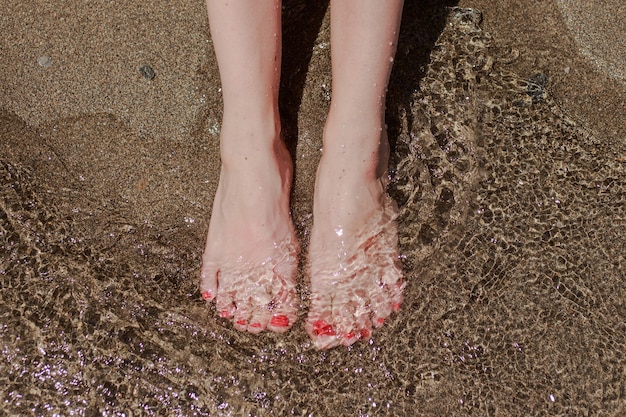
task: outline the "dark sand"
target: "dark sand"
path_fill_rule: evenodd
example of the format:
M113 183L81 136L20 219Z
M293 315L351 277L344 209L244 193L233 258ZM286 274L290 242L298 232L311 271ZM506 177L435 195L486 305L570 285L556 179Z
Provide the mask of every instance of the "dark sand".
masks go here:
M319 353L313 349L302 327L308 301L305 276L301 272L302 318L288 334L252 336L235 331L199 299L196 280L219 164L217 143L221 110L218 77L202 2L157 1L132 4L112 1L68 2L3 0L0 25L0 415L226 415L573 416L617 416L626 415L626 203L626 144L624 140L623 17L620 0L605 1L581 22L582 1L461 0L462 9L447 10L457 1L408 2L390 90L388 120L394 146L391 193L401 205L400 236L408 287L403 310L375 334L371 343ZM281 101L286 135L296 162L293 214L305 250L311 221L312 183L329 94L329 36L325 2L285 1L285 58Z

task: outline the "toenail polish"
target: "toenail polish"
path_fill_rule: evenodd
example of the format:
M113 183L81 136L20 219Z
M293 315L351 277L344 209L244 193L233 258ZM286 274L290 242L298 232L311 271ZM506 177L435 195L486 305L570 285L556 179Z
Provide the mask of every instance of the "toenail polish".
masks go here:
M379 325L380 325L384 324L385 320L384 318L378 318L377 323Z
M229 311L225 309L226 310L222 310L220 314L222 318L229 318L231 315Z
M355 336L354 332L350 331L352 332L347 333L345 336L346 339L351 339L355 337Z
M397 303L393 305L393 311L395 312L399 311L401 307L401 303Z
M244 319L240 319L236 321L236 323L243 326L247 325L247 321Z
M202 292L202 294L201 295L204 300L207 300L212 298L212 296L211 292L207 290L207 291Z
M362 329L361 331L360 329L359 336L362 340L363 339L369 338L371 334L369 330L367 329Z
M285 315L276 315L274 316L273 316L270 322L271 326L281 327L285 327L289 326L289 318Z
M252 327L257 328L259 328L263 326L260 323L256 322L249 325Z
M314 333L316 336L325 335L331 336L335 336L336 334L332 326L323 320L318 320L313 323L314 329Z

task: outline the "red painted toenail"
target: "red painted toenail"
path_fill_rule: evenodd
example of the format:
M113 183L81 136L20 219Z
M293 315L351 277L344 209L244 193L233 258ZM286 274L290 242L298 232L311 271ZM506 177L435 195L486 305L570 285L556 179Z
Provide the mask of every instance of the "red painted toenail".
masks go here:
M354 332L350 332L346 334L345 337L347 339L355 338L353 337L355 336Z
M314 334L317 336L322 335L326 335L333 336L336 334L332 326L323 320L318 320L313 323L314 329Z
M281 327L285 327L289 326L289 318L285 315L276 315L274 316L273 316L270 323L272 326Z
M363 339L369 338L371 334L369 330L367 329L361 329L359 333L359 337Z
M252 327L257 328L259 328L263 326L260 323L256 322L249 325Z
M212 298L212 296L211 292L207 290L208 291L203 292L201 295L204 300L207 300Z
M381 325L384 324L385 320L385 318L380 318L377 320L377 324Z
M220 314L222 318L229 318L231 316L230 311L226 310L222 310Z
M401 303L397 303L393 305L393 309L395 312L399 311L401 307Z
M247 321L244 319L240 319L235 322L240 325L245 325L243 326L247 325Z

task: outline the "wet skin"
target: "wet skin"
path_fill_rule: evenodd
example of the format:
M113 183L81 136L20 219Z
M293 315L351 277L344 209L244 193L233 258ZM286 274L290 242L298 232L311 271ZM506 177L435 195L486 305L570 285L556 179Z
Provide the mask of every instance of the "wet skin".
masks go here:
M228 157L229 161L223 163L209 227L201 274L200 288L203 298L208 301L215 300L218 314L222 317L230 319L238 330L258 333L266 329L279 333L286 332L296 320L297 304L295 289L295 277L299 249L289 213L289 196L292 174L292 164L289 154L282 141L278 138L271 149L257 148L253 155L245 154Z
M402 300L402 275L398 262L396 212L396 205L385 193L385 178L389 151L386 133L380 124L372 123L364 128L355 128L330 116L324 132L324 152L317 171L314 201L314 221L309 249L311 290L311 304L305 326L306 330L317 348L324 349L340 345L350 345L360 340L368 340L374 328L380 327L391 313L399 310Z
M395 205L385 194L381 173L386 165L387 143L384 135L373 149L360 156L345 140L341 150L325 152L318 169L310 250L311 305L305 327L316 348L323 349L369 339L373 329L381 326L389 315L401 307L403 284L398 262ZM236 329L253 333L268 330L279 333L287 331L295 322L298 304L295 289L298 247L289 213L289 193L291 184L292 164L288 153L281 140L276 140L273 149L257 153L254 158L242 157L240 161L223 165L214 204L203 261L200 287L204 300L216 302L217 315L231 320ZM346 151L352 156L345 160Z

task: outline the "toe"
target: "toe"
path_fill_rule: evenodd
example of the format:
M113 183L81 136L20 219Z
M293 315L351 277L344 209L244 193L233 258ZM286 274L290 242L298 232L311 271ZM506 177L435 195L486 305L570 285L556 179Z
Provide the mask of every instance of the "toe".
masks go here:
M392 308L393 300L390 300L389 295L383 292L380 292L373 296L372 296L370 305L372 313L372 323L375 328L381 327L384 323L386 319L392 312Z
M339 337L334 326L326 320L319 318L321 319L309 319L305 327L308 334L317 349L328 349L340 345L342 341L341 337Z
M371 336L371 332L368 328L363 328L358 330L349 332L342 337L341 343L345 346L349 346L361 340L369 340Z
M261 309L259 310L255 310L251 316L249 325L248 326L247 331L253 334L257 334L261 332L266 329L270 320L271 314L267 309Z
M238 330L243 332L247 330L249 322L246 318L240 317L238 318L234 318L233 321L233 327Z
M341 339L335 336L320 335L322 336L313 337L311 338L316 349L321 350L326 350L341 345Z
M232 294L228 293L220 293L216 298L216 310L218 315L223 318L230 319L234 317L237 312L237 309L233 301ZM239 315L237 320L244 318L243 316Z
M270 320L267 327L267 329L276 333L284 333L290 329L293 325L297 319L297 313L296 315L297 308L291 305L287 305L276 308L271 311L271 315Z
M403 292L405 285L404 283L398 283L392 287L390 300L391 308L393 312L397 312L400 310L403 300Z
M208 261L203 263L200 276L200 281L199 286L202 298L207 301L212 301L216 297L217 293L219 268L217 264Z
M267 326L268 330L278 333L283 333L290 329L295 322L297 317L296 313L298 308L295 290L295 286L284 283L278 293L274 294L274 297L267 309L269 313L270 318Z
M284 314L280 312L277 312L273 314L267 327L269 331L270 330L276 333L283 333L290 329L296 319L295 314L291 315Z

